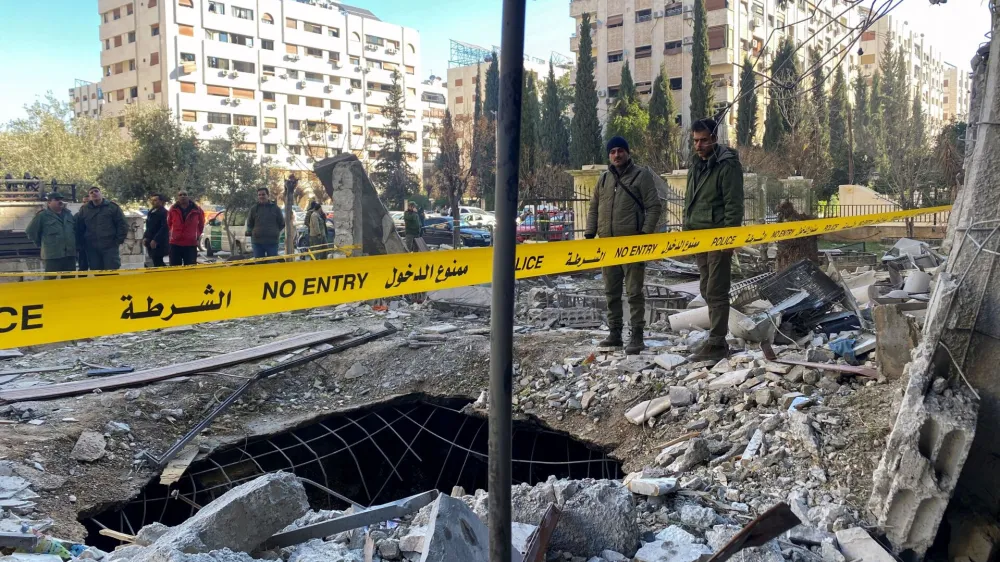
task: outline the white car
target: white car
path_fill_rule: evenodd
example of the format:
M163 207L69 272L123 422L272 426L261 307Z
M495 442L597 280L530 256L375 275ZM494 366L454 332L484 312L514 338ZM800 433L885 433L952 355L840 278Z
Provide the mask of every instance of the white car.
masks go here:
M468 222L470 225L478 227L487 227L491 228L496 226L496 220L493 214L479 208L475 207L459 206L461 222Z

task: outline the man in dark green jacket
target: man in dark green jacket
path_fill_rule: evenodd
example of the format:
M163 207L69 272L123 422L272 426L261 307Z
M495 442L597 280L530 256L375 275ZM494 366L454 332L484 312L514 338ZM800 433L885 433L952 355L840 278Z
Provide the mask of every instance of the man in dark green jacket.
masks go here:
M743 169L735 149L717 144L716 121L702 118L692 124L693 155L687 178L684 213L684 230L694 230L741 226L744 213L744 194ZM720 360L728 356L729 350L726 339L730 309L729 295L731 279L732 249L696 254L700 277L700 289L709 309L710 327L709 339L688 359L693 361Z
M405 243L407 250L411 252L415 252L419 251L416 243L416 239L422 237L422 222L418 213L416 203L410 200L407 210L403 213Z
M26 229L26 234L33 243L40 248L45 272L51 272L76 271L76 243L75 219L71 212L65 208L62 194L55 192L48 195L47 208L37 213Z
M118 270L121 265L119 247L126 239L128 232L128 226L121 208L115 203L104 198L99 188L93 187L88 192L90 200L82 206L76 217L76 227L79 239L83 242L90 270Z
M282 210L274 202L269 200L269 191L265 188L260 188L257 192L258 203L251 207L246 226L246 235L250 236L252 245L254 258L277 256L280 233L285 229L285 222Z
M585 237L590 239L598 235L602 238L654 233L662 208L652 174L647 168L637 166L631 158L628 144L624 138L615 136L606 144L611 163L607 171L603 173L594 189L589 208ZM597 345L607 348L623 346L622 332L623 326L622 293L623 283L627 294L630 312L631 338L625 350L627 354L637 354L644 348L643 335L645 324L644 276L645 268L644 261L602 268L608 311L609 336Z

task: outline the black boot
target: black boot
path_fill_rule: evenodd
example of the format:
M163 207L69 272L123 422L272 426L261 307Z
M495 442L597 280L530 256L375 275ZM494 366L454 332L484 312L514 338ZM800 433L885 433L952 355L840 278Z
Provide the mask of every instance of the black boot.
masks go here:
M599 348L619 348L623 346L622 333L622 327L615 328L611 327L609 336L597 344Z
M645 347L643 336L643 330L640 328L632 328L629 344L626 346L625 351L626 355L638 355Z
M694 363L704 361L720 361L729 357L731 351L725 341L720 342L708 340L691 354L687 358L688 361Z

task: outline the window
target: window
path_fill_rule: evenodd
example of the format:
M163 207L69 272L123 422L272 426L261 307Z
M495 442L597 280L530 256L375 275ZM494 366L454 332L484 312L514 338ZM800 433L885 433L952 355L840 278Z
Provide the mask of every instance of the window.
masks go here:
M263 127L266 129L277 129L277 117L269 117L265 116L263 119Z
M256 127L257 125L257 117L252 115L233 115L233 124L237 126Z
M341 108L341 102L338 100L330 100L330 109L340 110ZM336 126L339 128L339 125Z
M454 85L455 87L459 87L463 85L463 79L459 78L458 78L454 80Z
M161 81L159 80L158 80L153 82L153 93L161 93L162 89Z
M349 59L349 64L357 66L360 65L360 58L356 56L350 56Z
M299 105L300 101L300 96L292 94L288 94L286 97L286 103L289 105Z
M300 130L301 128L301 122L302 121L298 120L289 119L288 124L288 129L291 130Z
M103 15L102 13L103 23L109 23L109 12L105 12Z
M664 44L664 54L677 54L681 52L682 48L682 41L677 40L675 41L669 41Z
M647 58L651 57L651 52L652 46L641 46L636 48L635 53L635 59Z
M179 0L178 3L179 6L184 7L192 8L194 7L193 2L193 0Z
M384 46L385 42L383 38L376 36L370 35L366 35L365 38L366 43L375 45L380 46Z
M213 13L220 15L225 15L225 7L222 3L214 1L208 1L208 12Z
M412 96L416 96L416 92L415 88L406 88L407 95Z
M306 106L310 107L314 107L323 108L323 101L321 98L309 97L304 98L306 102Z
M129 89L129 97L134 99L138 97L138 86L134 86Z
M159 26L158 24L154 24L152 25L151 26L151 36L159 36L160 32Z
M415 70L414 66L409 65L405 65L405 70L406 74L410 74L411 75L415 74Z
M232 8L232 15L238 18L252 21L254 18L254 14L253 10L234 6Z
M215 86L207 85L207 91L208 95L218 96L225 97L229 97L230 93L230 89L227 87Z
M157 0L148 0L148 4L147 7L150 8L155 8L157 5Z
M272 102L276 101L276 97L274 92L268 92L264 91L263 93L262 91L262 98L264 101L268 101Z
M133 5L133 3L126 4L125 9L126 7L126 15L132 15L133 13Z
M680 15L682 12L682 3L678 2L673 3L669 4L665 7L665 16L667 17Z
M608 63L619 62L623 61L623 51L614 51L608 53L608 57L607 59Z
M614 87L609 87L608 90L608 97L611 98L615 98L619 95L620 88L616 86Z
M131 31L127 33L127 42L131 44L135 42L136 38L135 31Z
M706 11L710 11L729 8L729 4L728 0L706 0L705 5Z
M298 48L296 45L286 44L286 53L288 54L297 55L298 53Z
M250 74L256 74L256 67L255 63L242 61L232 61L233 69L239 72L242 72Z
M464 97L462 96L457 96L455 100L455 101L456 104L460 104L464 102Z
M196 93L196 87L194 83L180 82L180 88L182 93Z
M123 101L125 98L125 91L124 89L120 89L116 91L117 102L118 101Z
M353 135L361 135L363 134L363 130L362 126L357 125L353 125L355 126L352 126L351 131Z
M133 71L137 69L136 68L135 59L131 59L128 61L129 65L129 71Z
M876 32L872 31L867 31L862 33L862 41L871 41L876 39Z
M330 51L328 53L328 61L331 62L335 62L339 63L340 59L340 52Z
M321 49L306 47L305 52L306 56L318 58L322 58L323 52Z
M109 39L105 39L105 50L110 50L111 48L111 40Z
M275 67L273 66L267 65L263 65L262 68L262 74L265 76L271 76L271 77L275 76Z
M361 107L359 103L351 103L351 107L352 111L356 112L360 112Z
M115 47L119 47L123 45L122 36L120 35L114 37L114 45Z
M330 84L338 86L341 85L341 78L337 76L330 76L329 79Z
M358 79L351 79L350 82L350 87L352 88L356 88L360 89L361 87L361 81Z
M150 66L155 66L159 64L159 55L158 51L150 54Z
M645 9L643 10L637 10L635 13L635 22L639 23L653 20L652 19L652 13L651 9Z
M307 22L303 22L303 30L307 32L318 34L322 34L322 27L323 26Z
M340 32L339 28L329 27L328 30L328 36L338 38L340 37Z
M291 69L287 69L287 75L289 79L297 80L299 75L299 71L297 70Z
M948 96L944 96L943 101L945 104L949 103L949 98Z
M948 86L949 88L949 81L948 79L944 79L943 82L943 87L947 88Z
M207 119L208 123L217 124L231 125L232 123L231 114L212 112L207 112Z
M305 72L305 80L307 81L323 83L324 81L324 77L322 74L310 72Z
M115 20L119 20L121 17L121 12L120 8L115 8L112 12L112 19Z
M182 110L182 121L187 122L197 122L197 112L193 110Z
M228 36L228 41L229 43L252 47L254 46L254 41L252 37L246 36L230 33ZM226 35L225 34L220 33L220 41L226 42L226 39L222 38Z
M608 16L606 27L610 29L624 26L623 25L623 15L619 14L620 15Z
M254 90L235 88L233 88L232 94L234 98L253 100L255 99L255 95Z
M678 77L676 78L670 78L669 82L669 86L671 90L682 90L682 77Z
M229 70L230 66L230 61L227 59L209 56L207 60L208 60L208 67L211 68L225 70Z
M178 33L183 36L194 37L194 29L192 26L184 25L178 25Z
M263 24L272 25L274 24L274 20L272 16L271 15L267 13L263 13L261 17L261 21Z
M286 16L286 21L285 25L288 29L289 28L297 29L297 20L296 20L292 18L287 18Z
M264 144L264 154L272 155L277 154L277 145L275 144Z
M288 146L287 149L290 154L301 155L301 147L296 145L294 146Z
M728 46L728 26L724 25L720 26L708 27L708 34L709 50L715 50L725 48Z
M263 39L261 39L261 48L265 50L274 50L274 44L273 40Z
M114 63L114 74L116 75L120 74L124 72L124 62Z

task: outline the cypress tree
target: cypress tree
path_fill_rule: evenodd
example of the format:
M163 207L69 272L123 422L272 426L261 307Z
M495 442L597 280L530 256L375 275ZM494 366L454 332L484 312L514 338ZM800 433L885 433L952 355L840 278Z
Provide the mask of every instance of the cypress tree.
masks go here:
M570 154L570 163L573 168L579 168L587 164L596 164L604 161L601 132L601 125L597 115L597 105L598 101L594 73L594 64L589 13L584 13L581 19L577 65L577 76L574 97L574 111L571 123Z
M482 157L481 153L483 141L482 136L484 129L482 125L483 115L482 80L481 63L477 62L476 87L474 97L474 115L472 125L472 135L473 135L471 156L472 158L471 167L473 176L477 175L480 171Z
M690 93L690 115L691 121L712 116L713 98L713 86L710 67L709 47L707 29L707 18L704 0L696 0L694 4L694 24L691 68L692 72L692 83Z
M524 72L523 77L521 117L521 138L519 175L524 183L530 183L538 167L542 164L539 146L539 105L534 72Z
M663 67L654 81L649 106L649 121L647 131L647 158L650 166L659 171L668 172L678 168L680 160L680 129L675 120L676 111Z
M845 75L841 66L837 66L831 93L829 116L830 151L832 166L829 190L836 190L839 185L847 184L849 180L849 165L850 151L847 118L850 109Z
M644 139L648 125L648 114L637 97L636 90L627 61L622 67L619 90L609 112L606 130L606 137L621 136L629 143L631 152L640 159L645 157Z
M786 37L775 54L770 71L772 82L769 92L770 97L767 109L765 122L764 147L768 151L778 150L783 142L785 135L791 131L795 116L798 92L795 86L798 80L798 70L794 52L795 48L791 38Z
M419 181L408 162L405 141L402 136L402 123L405 118L404 97L399 71L394 71L391 78L392 83L383 112L388 121L385 131L387 140L383 147L371 178L373 183L382 189L382 196L395 208L402 208L407 198L419 190Z
M568 142L568 134L563 116L565 108L560 99L557 82L554 75L554 66L550 60L549 73L542 99L542 107L540 141L543 148L547 155L547 162L553 166L564 167L569 163Z
M817 170L812 174L816 181L815 188L820 191L822 195L829 195L829 180L831 164L830 149L829 110L828 101L825 88L825 78L821 51L816 47L812 47L809 53L809 59L812 72L811 97L812 107L810 112L801 116L807 120L809 149L807 159L812 170Z
M752 146L756 134L757 122L758 100L756 88L756 80L752 62L749 57L745 55L741 76L739 106L737 117L737 142L739 146L744 147Z
M497 53L494 52L487 70L485 84L485 99L483 107L483 120L481 136L482 148L479 152L480 156L479 170L477 174L477 183L480 195L484 200L487 211L493 209L495 200L496 164L496 121L499 108L499 74Z
M621 71L619 92L618 90L617 99L623 101L631 101L637 99L636 89L633 78L631 74L628 60L626 59Z

